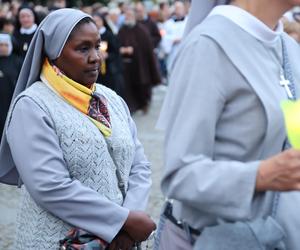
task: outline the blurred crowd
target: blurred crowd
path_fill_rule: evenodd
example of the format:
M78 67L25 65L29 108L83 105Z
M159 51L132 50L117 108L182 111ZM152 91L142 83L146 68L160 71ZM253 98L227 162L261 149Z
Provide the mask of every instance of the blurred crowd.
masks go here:
M161 84L168 84L168 75L183 36L184 29L188 18L190 4L189 0L171 2L163 0L154 4L150 1L140 2L112 1L107 5L96 3L90 6L76 6L93 17L101 35L102 42L100 47L104 59L99 72L98 82L111 88L124 98L132 113L141 110L146 113L150 104L152 87ZM0 3L0 108L0 132L3 128L6 114L17 78L31 40L39 24L51 11L66 7L70 7L65 0L59 0L49 1L48 6L34 5L29 2L13 1ZM300 43L300 11L296 9L285 15L284 20L285 30Z
M111 1L107 6L100 3L96 3L90 6L84 6L76 7L91 15L97 25L102 40L100 48L104 59L99 72L98 82L112 89L124 98L132 113L140 110L147 112L151 99L151 91L153 86L167 83L168 71L183 35L183 31L186 23L190 1L176 1L171 4L167 1L162 1L155 5L148 2L139 2L135 3L120 1ZM39 24L50 12L61 8L70 7L66 0L49 1L48 6L35 5L29 2L15 1L3 2L0 6L0 82L1 118L1 129L3 128L5 117L18 75L31 41Z

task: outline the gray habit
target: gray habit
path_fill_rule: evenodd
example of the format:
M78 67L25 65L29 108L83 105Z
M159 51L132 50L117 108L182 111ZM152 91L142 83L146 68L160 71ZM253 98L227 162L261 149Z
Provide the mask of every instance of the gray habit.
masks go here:
M61 149L55 134L53 121L31 98L22 98L17 104L12 114L8 115L11 119L7 134L11 145L14 149L14 161L12 157L5 133L3 135L0 154L0 181L14 185L18 184L19 174L15 166L15 162L21 166L19 170L27 189L31 191L31 195L35 201L42 205L44 209L50 212L64 221L79 228L84 228L88 231L100 236L109 243L118 232L127 218L129 210L145 210L151 184L149 163L145 157L143 148L137 138L136 128L128 111L128 124L134 143L136 151L128 182L129 187L122 207L101 196L96 192L78 182L70 182L69 177L61 178L69 176L61 153ZM74 26L82 19L89 16L80 11L72 9L62 9L49 14L40 25L37 30L29 48L18 80L14 97L30 86L39 79L42 64L46 54L50 60L56 59L60 54ZM38 177L43 184L43 192L37 192L34 177ZM55 192L49 187L59 181ZM42 149L42 155L35 147ZM123 108L127 109L125 103ZM59 200L59 203L53 202Z
M234 221L257 218L270 214L273 192L255 193L255 186L257 170L261 160L281 152L286 136L283 117L279 102L287 98L286 92L279 84L279 77L281 54L281 42L279 38L273 43L262 43L228 19L222 16L211 16L193 30L183 43L181 52L178 56L170 79L171 83L159 122L166 128L165 149L165 171L162 182L162 190L167 197L175 199L174 206L174 213L177 218L185 220L193 227L201 230L204 226L215 225L219 219ZM300 204L300 192L286 192L281 194L278 212L278 220L287 233L286 243L289 250L299 250L300 242L299 234L300 222L299 212ZM284 35L294 75L297 93L299 93L300 71L299 66L300 51L298 45L288 36Z
M73 9L61 9L50 14L43 20L36 31L26 55L16 86L12 101L23 91L39 79L40 75L40 71L46 55L51 60L58 58L71 32L76 24L85 17L90 17L90 16L81 11ZM0 182L16 185L18 184L19 175L15 167L7 141L6 134L3 132L0 148Z

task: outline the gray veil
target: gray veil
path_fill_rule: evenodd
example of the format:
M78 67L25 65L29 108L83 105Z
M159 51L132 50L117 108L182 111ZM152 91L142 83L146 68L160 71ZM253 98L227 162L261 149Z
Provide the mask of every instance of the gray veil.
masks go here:
M184 34L184 38L190 33L192 29L203 21L214 7L218 5L222 5L227 4L231 1L227 0L192 0L190 11L187 23ZM167 129L170 114L173 113L172 106L172 102L176 100L177 101L181 99L175 99L174 95L175 89L179 88L183 88L185 86L174 86L170 83L161 111L156 127L158 129L164 130Z
M90 16L78 10L72 9L60 9L49 14L42 22L39 26L31 42L24 61L16 86L12 101L24 90L33 84L35 81L39 80L41 68L46 55L51 60L58 58L71 32L78 22L84 18ZM8 184L17 185L19 177L17 170L13 161L7 140L5 130L4 129L0 146L0 182ZM10 108L12 108L12 104Z

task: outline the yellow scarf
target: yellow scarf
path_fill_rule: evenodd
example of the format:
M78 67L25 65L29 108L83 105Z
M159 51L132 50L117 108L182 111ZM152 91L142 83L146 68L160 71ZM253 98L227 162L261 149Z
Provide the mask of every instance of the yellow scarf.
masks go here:
M86 115L97 127L102 133L106 137L110 136L112 132L111 128L110 119L107 107L105 98L95 93L96 88L96 84L93 84L92 88L90 89L74 81L63 74L56 66L52 66L46 58L42 68L41 77L42 81L49 85L61 96L70 104L77 109Z

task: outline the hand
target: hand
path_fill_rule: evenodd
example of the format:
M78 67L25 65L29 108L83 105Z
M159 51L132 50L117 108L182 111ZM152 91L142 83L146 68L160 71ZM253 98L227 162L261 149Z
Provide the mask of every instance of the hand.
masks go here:
M289 149L270 158L266 160L262 161L258 171L256 182L256 191L265 191L269 190L278 191L287 191L300 190L300 150Z
M132 55L134 51L134 48L132 46L128 46L130 47L127 47L127 54Z
M134 48L132 46L128 46L126 47L120 47L120 52L121 54L125 54L132 55L134 51Z
M127 49L125 48L127 47L120 47L119 51L121 55L122 54L126 54Z
M134 244L134 240L125 232L124 231L120 231L113 240L108 247L108 250L121 250L119 249L126 250L130 250L132 249Z
M145 241L156 228L156 226L154 222L146 213L139 211L130 211L127 219L125 223L124 224L122 229L127 232L130 237L136 242L140 242Z

